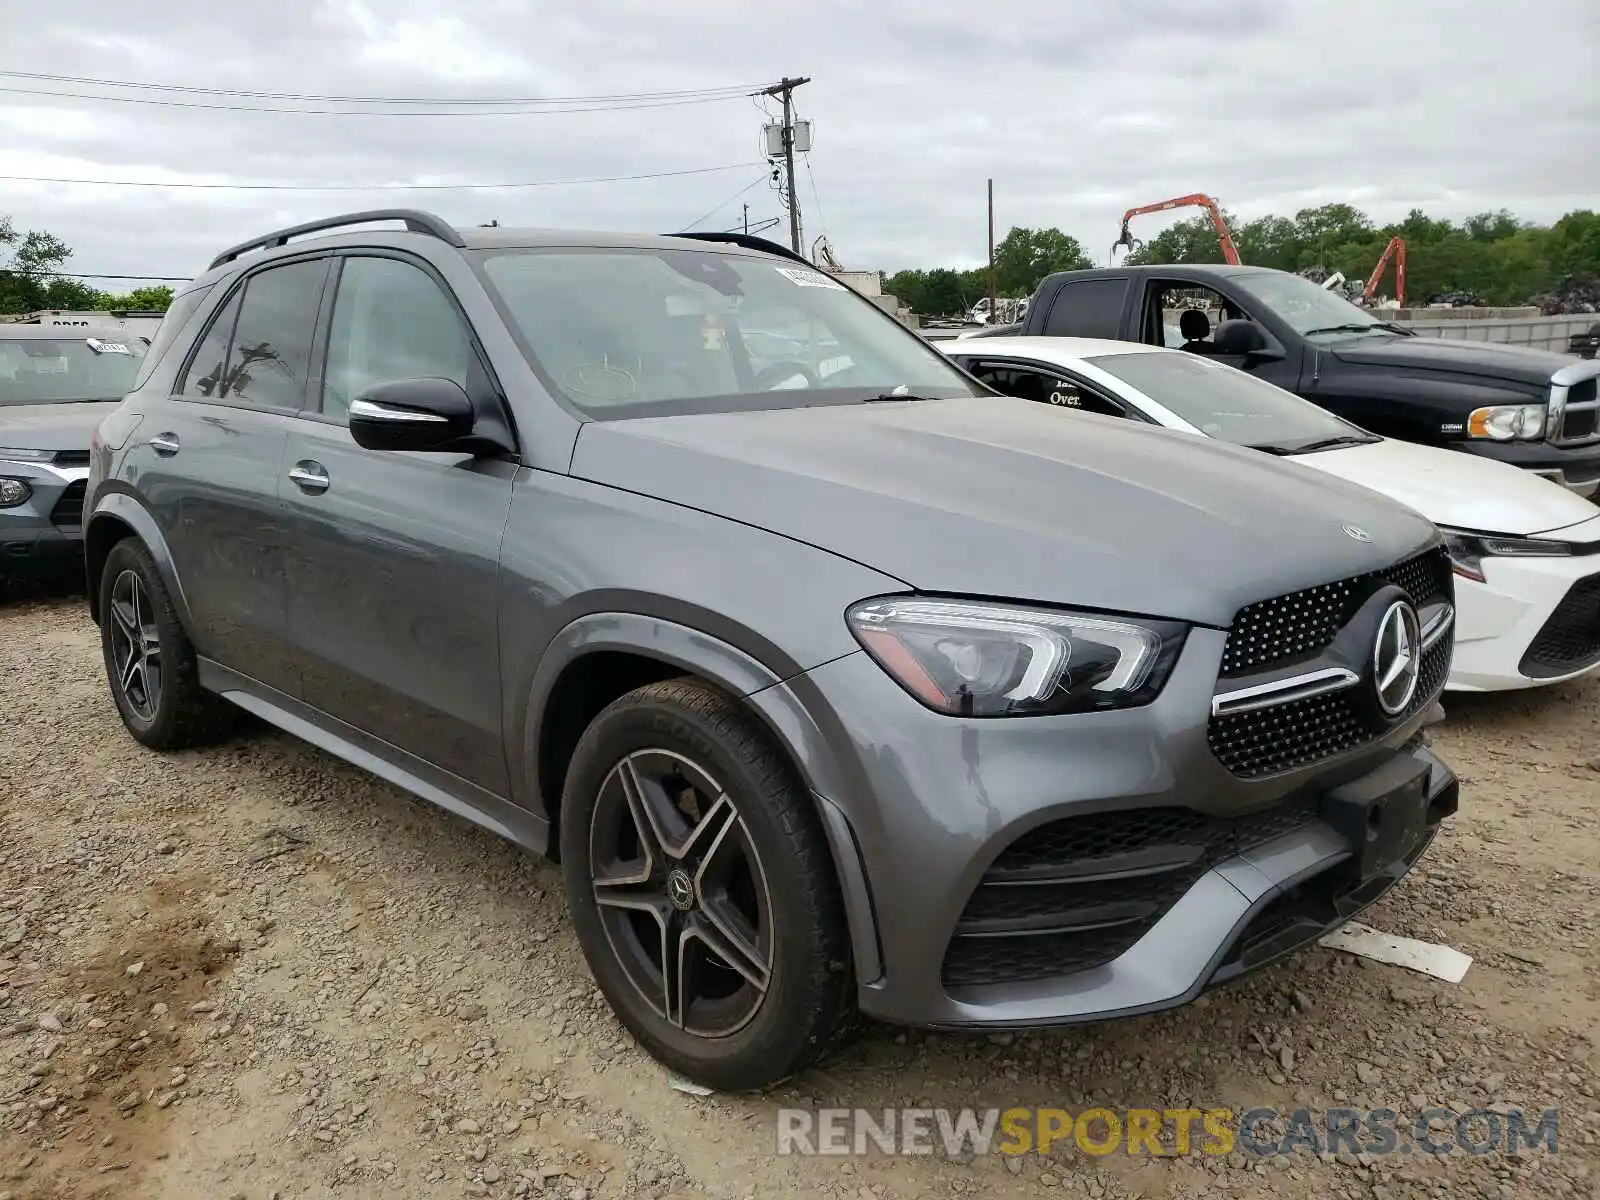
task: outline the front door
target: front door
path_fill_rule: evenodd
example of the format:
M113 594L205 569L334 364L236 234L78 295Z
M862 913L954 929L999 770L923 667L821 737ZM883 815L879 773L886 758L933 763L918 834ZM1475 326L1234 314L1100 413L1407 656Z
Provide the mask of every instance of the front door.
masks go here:
M284 499L288 514L288 623L307 703L334 718L502 797L508 793L502 735L497 594L500 546L517 465L459 453L374 452L355 445L346 425L349 402L374 385L414 377L449 377L480 397L493 391L467 325L441 281L418 262L398 257L358 254L344 258L335 286L323 379L313 383L313 402L289 436L284 462Z
M1292 350L1283 358L1254 358L1220 353L1215 346L1214 335L1224 320L1257 319L1235 299L1201 283L1158 278L1152 278L1147 286L1144 331L1145 342L1200 354L1249 373L1292 392L1297 390L1301 366L1299 352Z
M169 397L150 404L129 449L128 477L135 481L166 539L191 618L190 637L202 655L289 695L298 695L299 685L287 644L282 511L279 501L282 461L305 394L312 340L329 265L327 258L309 258L251 273L219 307Z

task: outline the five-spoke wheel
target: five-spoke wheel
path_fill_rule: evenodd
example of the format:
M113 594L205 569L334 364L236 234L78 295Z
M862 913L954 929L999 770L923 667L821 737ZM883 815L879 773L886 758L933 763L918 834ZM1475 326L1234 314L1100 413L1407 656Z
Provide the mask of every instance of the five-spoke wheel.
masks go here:
M154 722L160 705L162 672L160 638L153 611L137 572L132 569L123 569L113 579L108 610L111 668L115 685L135 714L145 721Z

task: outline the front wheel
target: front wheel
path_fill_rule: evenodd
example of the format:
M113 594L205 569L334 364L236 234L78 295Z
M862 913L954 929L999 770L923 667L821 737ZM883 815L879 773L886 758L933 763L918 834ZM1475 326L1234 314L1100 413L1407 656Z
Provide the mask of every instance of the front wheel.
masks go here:
M567 897L581 945L600 987L624 1024L657 1059L696 1082L730 1092L762 1087L800 1071L843 1039L855 1015L854 980L843 908L829 852L805 787L764 729L732 698L696 680L675 680L639 688L607 707L585 731L569 768L561 812L561 847Z

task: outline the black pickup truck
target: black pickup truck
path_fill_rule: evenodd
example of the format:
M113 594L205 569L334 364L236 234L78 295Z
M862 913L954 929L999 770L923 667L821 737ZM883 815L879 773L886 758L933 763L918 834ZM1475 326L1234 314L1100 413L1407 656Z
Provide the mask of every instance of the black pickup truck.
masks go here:
M1172 265L1061 272L1046 277L1032 296L1025 319L971 336L1036 335L1114 339L1177 347L1216 358L1266 379L1380 435L1472 452L1521 466L1592 498L1600 486L1600 363L1558 353L1492 343L1419 337L1301 276L1256 266Z

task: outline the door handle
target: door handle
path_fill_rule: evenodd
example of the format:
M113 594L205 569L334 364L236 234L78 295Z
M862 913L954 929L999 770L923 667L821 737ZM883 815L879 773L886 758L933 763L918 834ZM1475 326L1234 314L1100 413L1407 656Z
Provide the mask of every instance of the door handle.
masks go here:
M301 460L288 471L288 478L305 493L312 494L320 494L329 488L331 481L326 469L319 463L311 460Z
M149 439L148 443L160 456L169 457L176 454L180 448L180 442L176 434L168 432L155 435Z

